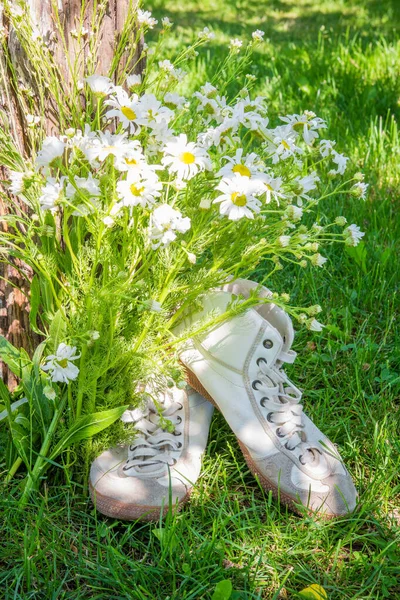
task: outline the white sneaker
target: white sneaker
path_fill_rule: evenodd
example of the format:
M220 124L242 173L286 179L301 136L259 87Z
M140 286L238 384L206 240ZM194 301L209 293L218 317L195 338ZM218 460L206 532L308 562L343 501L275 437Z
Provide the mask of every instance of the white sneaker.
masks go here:
M303 412L300 391L288 378L281 367L285 363L292 363L297 355L291 350L294 334L290 319L284 311L272 303L257 306L191 340L180 357L187 370L189 383L220 410L235 434L251 472L258 477L264 488L272 491L275 497L300 513L300 504L311 511L330 516L345 514L355 509L357 495L353 482L334 446ZM187 317L175 333L204 320L211 313L216 316L225 312L229 303L239 294L246 297L257 284L239 279L221 291L213 292L203 298L203 311ZM267 296L271 293L264 288L259 296Z
M170 505L173 510L178 510L188 499L193 486L200 474L202 458L206 445L213 410L213 406L192 389L182 390L175 387L157 395L158 410L150 398L146 411L136 410L124 412L123 420L134 424L136 436L130 445L113 448L102 453L92 464L90 474L90 493L97 510L105 515L126 520L134 520L139 519L148 521L159 518L161 512L165 515ZM165 418L171 423L166 425Z

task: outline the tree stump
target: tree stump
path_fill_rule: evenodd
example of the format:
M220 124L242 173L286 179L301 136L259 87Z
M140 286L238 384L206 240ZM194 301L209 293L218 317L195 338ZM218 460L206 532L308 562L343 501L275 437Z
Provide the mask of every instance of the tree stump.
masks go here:
M51 51L53 59L59 70L61 93L69 94L72 81L70 64L78 64L79 73L84 76L86 62L90 59L87 40L91 33L93 24L97 23L96 37L99 41L95 72L102 75L109 75L117 43L127 17L135 12L136 0L26 0L24 5L29 7L32 23L37 30L36 35L41 37ZM32 75L29 53L24 51L17 34L0 4L0 31L5 43L0 48L0 110L6 114L17 147L23 156L28 156L30 151L26 115L16 89L15 74L17 74L18 86L29 88L34 95L36 83ZM0 333L18 348L22 347L31 355L41 338L31 330L29 324L29 280L31 275L26 266L15 261L14 267L0 261ZM45 112L45 130L48 135L56 135L59 131L58 112L50 97ZM15 376L0 362L0 374L11 390L16 384ZM0 196L0 228L8 225L1 218L9 209L9 203ZM140 67L137 61L142 50L139 43L133 64L137 64L135 71L140 73ZM8 179L6 167L0 164L0 182ZM10 2L11 10L19 10L17 3L13 0ZM17 208L23 213L27 207L20 201ZM77 37L75 32L78 27L82 33ZM115 81L118 74L115 70L113 77ZM121 62L126 61L126 54Z

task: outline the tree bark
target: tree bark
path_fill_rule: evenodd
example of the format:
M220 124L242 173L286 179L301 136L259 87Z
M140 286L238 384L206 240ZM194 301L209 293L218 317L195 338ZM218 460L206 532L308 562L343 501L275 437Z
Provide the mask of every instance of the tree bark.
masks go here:
M83 77L85 64L88 59L88 47L84 37L80 47L73 33L77 27L83 10L83 25L90 35L94 10L99 10L100 5L105 5L105 13L98 31L99 41L96 74L108 75L118 39L129 12L135 9L136 0L34 0L27 0L33 22L42 38L50 48L61 75L60 85L66 94L71 84L70 64L77 59L80 73ZM7 114L15 144L23 156L28 156L30 151L28 139L26 132L27 122L19 96L11 82L9 61L17 74L19 85L30 89L35 93L36 82L32 76L29 57L24 52L16 34L0 6L0 28L5 40L5 52L0 44L0 68L2 73L7 75L4 85L0 87L0 109ZM25 265L20 264L16 261L13 267L0 261L0 334L5 336L17 348L23 347L31 355L41 338L31 330L29 324L29 280L31 275ZM56 106L50 100L46 110L44 127L48 135L56 135L59 131ZM15 376L0 362L0 374L11 390L16 384ZM4 228L8 225L1 218L9 209L9 203L0 198L0 226ZM0 164L0 182L8 179L5 167ZM26 205L19 203L21 213L26 211ZM142 49L138 47L135 58L135 63Z

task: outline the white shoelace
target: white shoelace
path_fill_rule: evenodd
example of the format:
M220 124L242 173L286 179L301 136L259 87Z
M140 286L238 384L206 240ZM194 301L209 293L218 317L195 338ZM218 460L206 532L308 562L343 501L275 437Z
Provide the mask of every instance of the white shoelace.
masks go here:
M300 463L304 465L311 464L316 467L319 463L321 453L319 449L308 444L303 419L303 407L300 403L302 395L300 391L288 378L280 366L283 363L292 363L296 355L293 351L289 353L282 352L271 367L263 357L256 360L259 368L258 378L252 382L253 389L261 393L260 405L266 412L266 420L276 425L276 434L287 450L294 451L298 457Z
M154 404L150 401L146 411L126 411L123 416L123 422L134 422L135 430L140 432L128 449L128 458L123 468L124 472L128 475L140 476L141 474L146 475L157 472L164 467L175 465L182 451L183 437L183 405L173 400L172 395L166 392L162 401L157 400L162 407L162 418L168 419L174 432L168 431L162 427L161 417Z

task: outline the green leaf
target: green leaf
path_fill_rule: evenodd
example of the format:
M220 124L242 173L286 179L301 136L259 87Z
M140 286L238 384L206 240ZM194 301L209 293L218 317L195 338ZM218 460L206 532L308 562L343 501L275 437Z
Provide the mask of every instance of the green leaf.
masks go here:
M44 334L37 326L36 320L40 303L40 284L39 279L37 275L35 275L32 280L30 286L30 306L29 319L31 327L34 332L40 334Z
M231 597L232 591L232 584L230 580L222 580L217 584L213 594L211 598L211 600L227 600Z
M318 584L315 583L302 590L297 594L302 598L309 600L328 600L328 596L324 588Z
M49 338L48 345L50 352L55 353L60 343L64 341L66 334L66 323L61 310L58 310L55 315L50 325L49 332Z
M8 342L4 336L0 336L0 358L10 369L17 377L22 378L22 372L25 366L25 361L21 355L20 351L17 350L13 345Z
M59 442L52 451L49 459L53 459L59 455L65 449L78 442L91 437L113 424L123 413L128 408L126 406L116 408L88 415L84 415L77 420Z
M169 532L166 528L161 527L152 530L152 534L165 546L170 547L173 551L178 545L178 541L176 537Z
M365 243L361 241L356 247L350 246L345 246L345 250L348 256L354 260L358 267L360 267L363 273L366 274L367 272L366 259L367 255L367 251Z

